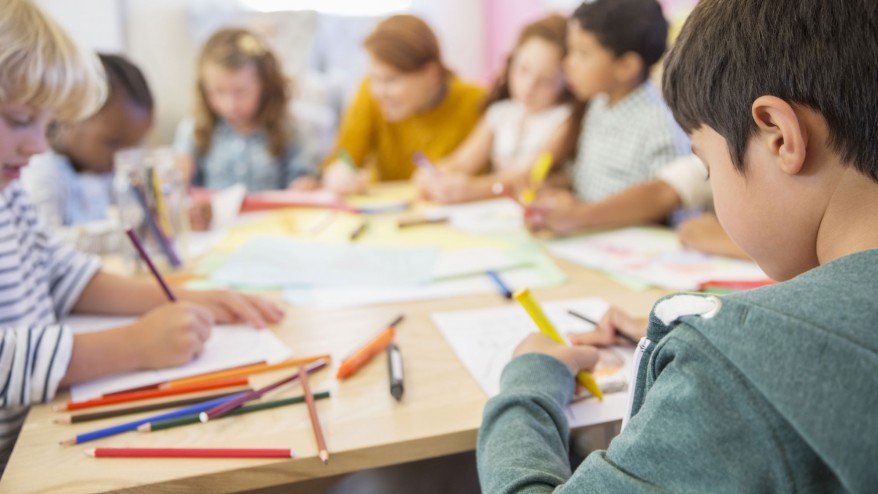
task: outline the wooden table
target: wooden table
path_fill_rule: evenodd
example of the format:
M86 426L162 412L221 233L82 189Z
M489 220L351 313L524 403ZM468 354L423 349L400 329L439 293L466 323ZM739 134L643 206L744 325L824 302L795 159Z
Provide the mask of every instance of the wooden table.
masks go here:
M398 403L390 395L385 357L374 359L355 376L341 383L333 379L338 360L327 370L316 373L310 380L314 391L331 390L332 398L316 402L331 456L328 466L320 463L305 406L293 406L213 422L151 433L128 433L72 447L59 447L59 442L76 434L120 422L118 418L72 425L52 424L59 414L46 405L32 407L0 485L0 492L18 493L29 492L73 493L118 490L137 492L233 492L280 486L322 477L473 450L486 397L430 320L430 312L496 306L508 303L494 293L461 298L331 311L289 307L286 320L273 330L298 355L326 353L342 356L360 341L379 330L401 312L407 317L398 329L397 341L405 357L405 397ZM83 455L83 449L105 447L293 447L298 455L294 460L93 459ZM575 265L558 261L570 278L564 286L533 290L540 300L599 296L636 314L645 314L663 291L634 292L601 275ZM288 370L257 377L256 386L289 374ZM55 403L68 400L68 393L62 392Z

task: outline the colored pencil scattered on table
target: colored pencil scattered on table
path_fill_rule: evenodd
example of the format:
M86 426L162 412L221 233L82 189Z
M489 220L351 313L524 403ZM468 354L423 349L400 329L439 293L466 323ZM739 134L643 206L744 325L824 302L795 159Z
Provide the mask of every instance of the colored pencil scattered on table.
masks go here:
M292 367L296 367L322 359L330 360L331 356L327 354L290 359L272 364L263 363L246 366L170 381L161 385L161 388L170 389L194 385L215 380L233 378L281 369Z
M294 458L295 454L292 449L282 448L94 448L83 451L87 456L98 458Z
M201 413L199 418L201 422L205 423L211 420L219 417L241 406L247 402L252 401L273 390L285 384L295 381L299 379L299 373L278 381L262 388L253 391L235 399L218 405ZM324 359L320 359L305 366L307 372L314 372L324 367L328 364L328 360Z
M318 448L319 456L324 464L328 464L329 456L319 418L317 414L314 395L312 395L309 383L308 372L303 365L299 371L300 380L308 410L312 428Z
M87 400L79 402L69 402L54 408L55 411L69 411L106 405L124 403L168 396L179 395L203 391L226 388L249 385L249 380L245 377L229 379L209 382L185 387L170 389L157 389L116 394L104 397Z

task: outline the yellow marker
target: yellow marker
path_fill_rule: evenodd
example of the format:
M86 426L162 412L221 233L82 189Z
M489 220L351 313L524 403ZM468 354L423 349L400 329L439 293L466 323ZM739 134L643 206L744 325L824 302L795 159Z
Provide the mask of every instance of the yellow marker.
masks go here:
M565 346L566 342L546 316L537 302L531 295L528 289L524 288L516 292L513 296L527 312L542 333L558 343ZM577 381L597 398L602 401L603 399L603 394L592 374L586 371L580 371L576 377Z
M537 189L541 186L552 166L553 162L552 154L548 152L542 152L539 156L533 168L531 169L530 184L529 188L523 191L520 198L524 204L529 205L536 199Z

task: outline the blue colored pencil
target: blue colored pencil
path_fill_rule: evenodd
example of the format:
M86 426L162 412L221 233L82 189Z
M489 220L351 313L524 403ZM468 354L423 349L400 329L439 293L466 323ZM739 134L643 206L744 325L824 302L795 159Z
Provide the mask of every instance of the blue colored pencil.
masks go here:
M66 446L78 444L126 432L137 430L138 427L143 424L176 418L205 411L246 394L246 392L236 394L208 401L170 412L149 417L81 434L72 439L61 442L61 446Z
M511 300L513 296L512 292L509 287L505 284L498 274L494 271L487 271L486 273L489 278L494 282L501 294L505 298Z

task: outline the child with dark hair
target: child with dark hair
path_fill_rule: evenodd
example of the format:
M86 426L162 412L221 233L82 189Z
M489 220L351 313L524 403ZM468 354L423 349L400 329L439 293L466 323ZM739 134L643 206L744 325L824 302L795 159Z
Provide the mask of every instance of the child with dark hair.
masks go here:
M120 55L98 54L109 86L109 94L105 103L95 114L80 122L54 123L49 130L50 151L32 158L29 165L22 173L22 184L47 226L54 229L105 219L112 200L112 177L114 153L121 149L137 146L151 129L153 122L153 98L145 77L136 65Z
M650 69L662 56L666 48L667 24L657 0L598 0L584 3L574 13L568 27L568 54L565 61L565 70L569 86L580 100L590 102L582 122L577 155L571 169L573 190L544 190L528 218L533 229L552 229L553 223L567 223L569 218L575 218L581 205L602 200L634 185L653 179L661 168L680 156L688 153L689 144L684 134L676 124L656 88L649 80Z
M692 13L665 64L664 91L678 121L690 135L695 152L709 171L717 217L730 236L779 284L721 298L683 293L661 299L652 310L646 337L639 342L632 396L623 431L605 451L592 453L573 473L567 455L568 424L564 409L573 392L575 373L594 368L598 353L590 346L560 346L538 333L525 339L501 377L501 394L488 402L478 443L479 473L484 492L872 492L878 484L878 379L878 347L875 324L878 305L878 145L873 137L878 126L878 5L872 0L829 2L822 0L702 0Z

